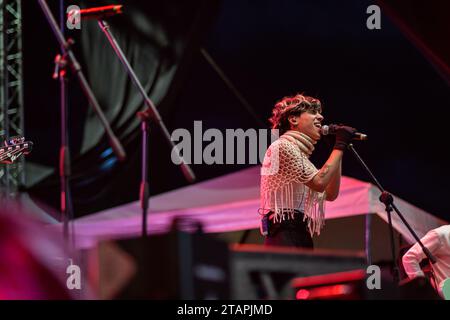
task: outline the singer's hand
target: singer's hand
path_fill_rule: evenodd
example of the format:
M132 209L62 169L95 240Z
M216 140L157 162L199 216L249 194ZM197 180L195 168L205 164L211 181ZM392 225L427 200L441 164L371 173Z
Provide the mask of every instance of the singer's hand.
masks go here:
M348 126L338 126L336 130L336 138L335 142L334 149L345 151L347 149L348 145L352 140L356 132L356 129Z

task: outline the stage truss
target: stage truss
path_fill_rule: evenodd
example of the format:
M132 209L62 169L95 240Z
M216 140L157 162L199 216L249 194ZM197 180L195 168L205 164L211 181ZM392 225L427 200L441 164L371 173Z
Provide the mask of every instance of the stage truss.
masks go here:
M2 143L12 137L24 135L23 84L23 65L22 42L22 21L21 0L0 0L0 139ZM18 187L24 183L24 160L22 156L21 159L11 165L0 164L0 193L3 195L13 196L17 193Z

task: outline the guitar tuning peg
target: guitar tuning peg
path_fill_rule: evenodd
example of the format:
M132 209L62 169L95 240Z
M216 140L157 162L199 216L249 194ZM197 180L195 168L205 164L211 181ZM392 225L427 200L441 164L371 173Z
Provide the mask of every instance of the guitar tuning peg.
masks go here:
M25 141L25 138L20 136L14 136L9 139L9 145L14 145L22 143Z

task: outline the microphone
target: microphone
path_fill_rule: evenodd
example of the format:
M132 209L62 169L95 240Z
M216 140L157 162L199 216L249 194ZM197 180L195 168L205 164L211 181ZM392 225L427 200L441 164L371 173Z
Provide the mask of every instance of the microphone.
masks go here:
M320 130L322 135L334 135L340 126L333 124L329 124L331 125L323 125ZM362 133L356 132L354 135L353 140L367 140L368 138L368 136L367 135Z
M97 19L97 20L106 18L114 15L121 14L122 12L122 6L124 5L109 5L107 6L97 7L86 9L77 10L73 10L69 11L68 15L68 19L70 19L79 14L79 16L82 20L93 19Z

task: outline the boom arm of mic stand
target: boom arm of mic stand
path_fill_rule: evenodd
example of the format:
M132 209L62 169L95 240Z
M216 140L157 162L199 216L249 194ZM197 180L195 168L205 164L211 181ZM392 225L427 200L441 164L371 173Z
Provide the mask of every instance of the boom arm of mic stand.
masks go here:
M114 152L120 161L125 160L126 154L121 144L113 132L97 101L97 100L82 72L81 67L71 49L70 44L64 37L58 27L58 25L53 16L45 0L38 0L40 6L61 48L64 48L66 54L69 62L79 81L83 91L85 94L103 126L107 135L111 146Z
M382 194L380 200L387 206L391 206L397 214L403 223L407 228L416 241L420 246L427 257L433 264L436 262L436 258L434 256L427 247L425 247L420 239L403 216L400 211L393 202L393 196L387 193L368 167L363 160L359 155L352 144L349 144L348 148L352 151L355 156L360 163L365 169L371 178Z
M98 20L98 24L108 39L116 54L125 68L130 78L138 89L144 100L146 107L144 111L138 113L139 118L143 121L148 121L151 117L156 122L161 129L172 150L176 147L170 136L170 135L159 113L145 91L123 52L109 29L109 24L103 20ZM180 167L187 181L194 182L196 178L191 168L180 155L179 153L176 153L179 158Z

